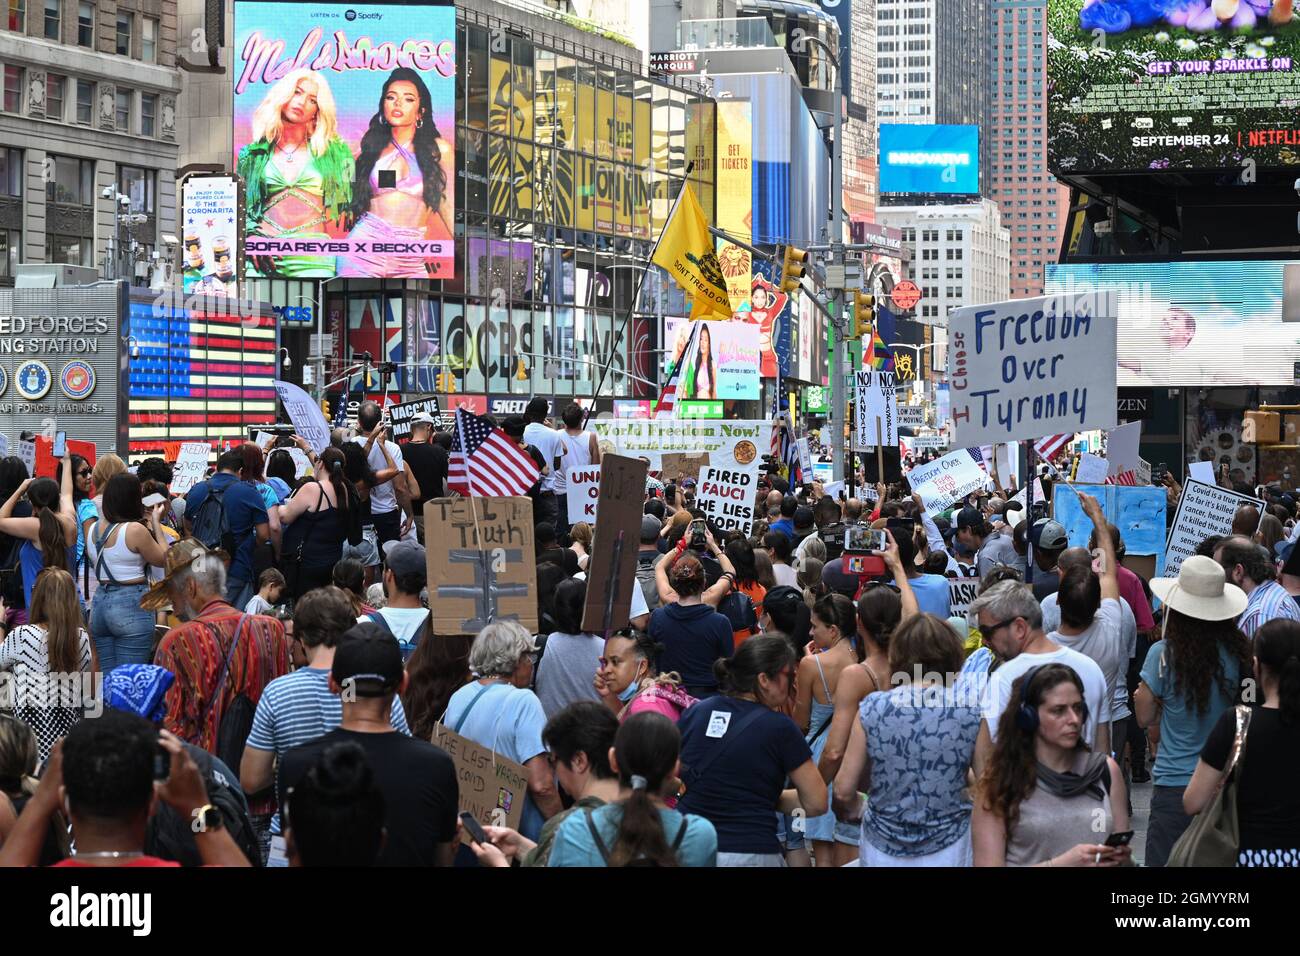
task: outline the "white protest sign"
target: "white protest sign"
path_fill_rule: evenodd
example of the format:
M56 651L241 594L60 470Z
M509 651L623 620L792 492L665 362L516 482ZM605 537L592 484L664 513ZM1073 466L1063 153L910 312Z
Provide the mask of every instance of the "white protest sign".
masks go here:
M903 427L919 428L925 426L925 407L920 405L902 405L897 407L898 424Z
M656 420L592 418L589 424L602 443L609 441L619 455L648 459L650 471L662 471L664 454L707 454L709 463L720 467L743 468L759 461L771 446L772 421L758 420L661 419Z
M265 452L267 453L276 440L276 435L266 432L257 432L254 436L254 443Z
M35 473L36 452L35 441L20 440L18 443L18 456L22 461L27 471L28 477L33 477Z
M856 446L857 450L874 450L876 446L890 447L898 445L896 392L893 373L869 369L854 371L857 425Z
M806 437L796 441L796 447L798 455L799 466L804 481L809 481L813 480L813 472L812 459L809 441Z
M300 478L312 473L312 467L306 453L299 448L287 449L295 465L295 478Z
M1038 503L1046 500L1045 492L1041 483L1041 479L1036 477L1033 483L1034 502ZM1016 495L1012 497L1011 501L1019 502L1023 507L1027 507L1027 488L1022 488Z
M710 466L702 469L696 495L697 505L722 532L736 531L748 535L752 527L757 486L757 469L725 469Z
M1135 481L1138 464L1142 422L1135 421L1107 432L1107 460L1109 464L1108 477L1115 480L1128 475L1129 480L1116 482L1129 485Z
M1189 475L1190 479L1212 485L1217 484L1213 463L1208 461L1199 461L1190 463L1189 468Z
M1016 486L1018 477L1018 463L1017 446L1008 444L995 445L994 456L997 478L1003 488L1011 488Z
M1117 317L1115 294L1102 292L1079 295L1050 296L956 309L949 314L948 371L954 443L963 446L1012 441L1115 426L1117 422L1116 353Z
M1264 502L1259 499L1239 494L1210 483L1189 479L1186 483L1175 514L1167 542L1164 576L1171 577L1177 576L1183 560L1194 554L1204 539L1213 535L1225 535L1230 533L1237 510L1244 505L1253 505L1263 513Z
M317 454L323 453L330 443L330 427L317 403L297 385L277 380L274 384L277 394L297 433L309 443Z
M568 521L572 524L583 522L590 524L596 522L599 499L601 468L598 466L574 467L566 469Z
M183 442L173 469L173 477L170 487L172 494L182 496L188 493L194 485L203 480L206 475L209 457L212 450L207 442Z
M838 499L840 495L846 491L846 481L833 481L825 483L823 489L825 496L829 497L833 499Z
M963 500L970 494L984 489L989 482L988 476L978 465L968 450L959 449L935 461L914 467L908 476L912 491L920 495L925 512L933 517L949 509L956 503Z
M1146 485L1151 483L1152 473L1152 468L1151 464L1143 459L1139 458L1137 472L1137 483L1140 485Z
M1087 453L1083 453L1080 458L1074 481L1079 484L1104 484L1108 473L1109 467L1108 461L1098 456Z
M948 576L950 607L950 616L965 618L971 603L977 596L980 583L977 566L973 565L967 566L959 563L955 565L960 569L960 575L954 576L950 572Z

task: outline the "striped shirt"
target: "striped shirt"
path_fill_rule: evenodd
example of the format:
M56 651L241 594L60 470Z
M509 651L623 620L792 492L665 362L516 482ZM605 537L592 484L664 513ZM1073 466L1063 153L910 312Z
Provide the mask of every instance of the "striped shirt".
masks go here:
M1238 627L1246 637L1251 638L1262 625L1274 619L1283 619L1300 620L1300 606L1292 596L1276 581L1270 581L1256 587L1250 594L1247 606L1238 622Z

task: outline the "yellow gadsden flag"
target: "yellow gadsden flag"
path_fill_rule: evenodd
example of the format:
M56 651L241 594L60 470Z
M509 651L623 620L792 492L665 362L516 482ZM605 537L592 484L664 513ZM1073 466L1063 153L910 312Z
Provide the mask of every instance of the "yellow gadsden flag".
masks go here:
M693 301L692 319L706 317L711 313L728 320L733 317L726 280L715 253L715 244L703 211L688 182L684 187L651 261L669 273Z

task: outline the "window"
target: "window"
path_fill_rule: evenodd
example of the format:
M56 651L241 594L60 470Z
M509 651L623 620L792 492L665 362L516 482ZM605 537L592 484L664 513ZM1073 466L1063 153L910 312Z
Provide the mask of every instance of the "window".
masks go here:
M142 94L141 101L141 128L139 133L143 136L152 137L156 136L156 122L158 98L157 94Z
M21 150L13 149L0 149L0 195L12 198L22 198L22 163L23 154Z
M88 237L63 236L47 233L46 244L46 261L52 263L62 263L87 266L93 265L93 241Z
M15 274L17 265L21 256L21 232L17 230L0 229L0 276L11 277Z
M124 12L119 12L116 17L116 53L120 56L131 57L131 45L133 25L133 14Z
M78 7L78 34L77 43L81 46L93 48L96 9L95 4L84 0L80 0Z
M53 176L47 184L47 201L65 204L88 206L93 205L93 162L86 160L52 155L48 158L53 162Z
M44 7L44 37L56 41L61 39L61 0L45 0Z
M9 0L8 30L21 33L25 31L25 22L26 0Z
M131 166L119 166L118 191L130 198L130 213L135 214L142 213L151 216L155 211L155 171Z
M3 108L5 112L14 113L20 113L21 109L25 70L21 67L6 65L4 69L4 79Z
M76 123L83 125L91 125L93 121L93 116L95 89L93 82L77 79L76 84Z
M64 111L65 93L67 81L64 76L52 73L48 73L46 83L46 117L61 122L64 118Z
M157 62L157 41L159 24L158 20L146 17L142 21L141 57L145 62Z
M116 92L116 99L115 118L117 131L131 133L131 111L132 91L119 88Z

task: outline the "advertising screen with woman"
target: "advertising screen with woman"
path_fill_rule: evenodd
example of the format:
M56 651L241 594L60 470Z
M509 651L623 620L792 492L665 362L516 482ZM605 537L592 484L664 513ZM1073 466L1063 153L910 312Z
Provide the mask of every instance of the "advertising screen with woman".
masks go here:
M234 125L235 163L245 187L245 275L304 278L359 277L404 278L452 278L454 271L454 7L449 4L329 4L240 0L235 5Z

